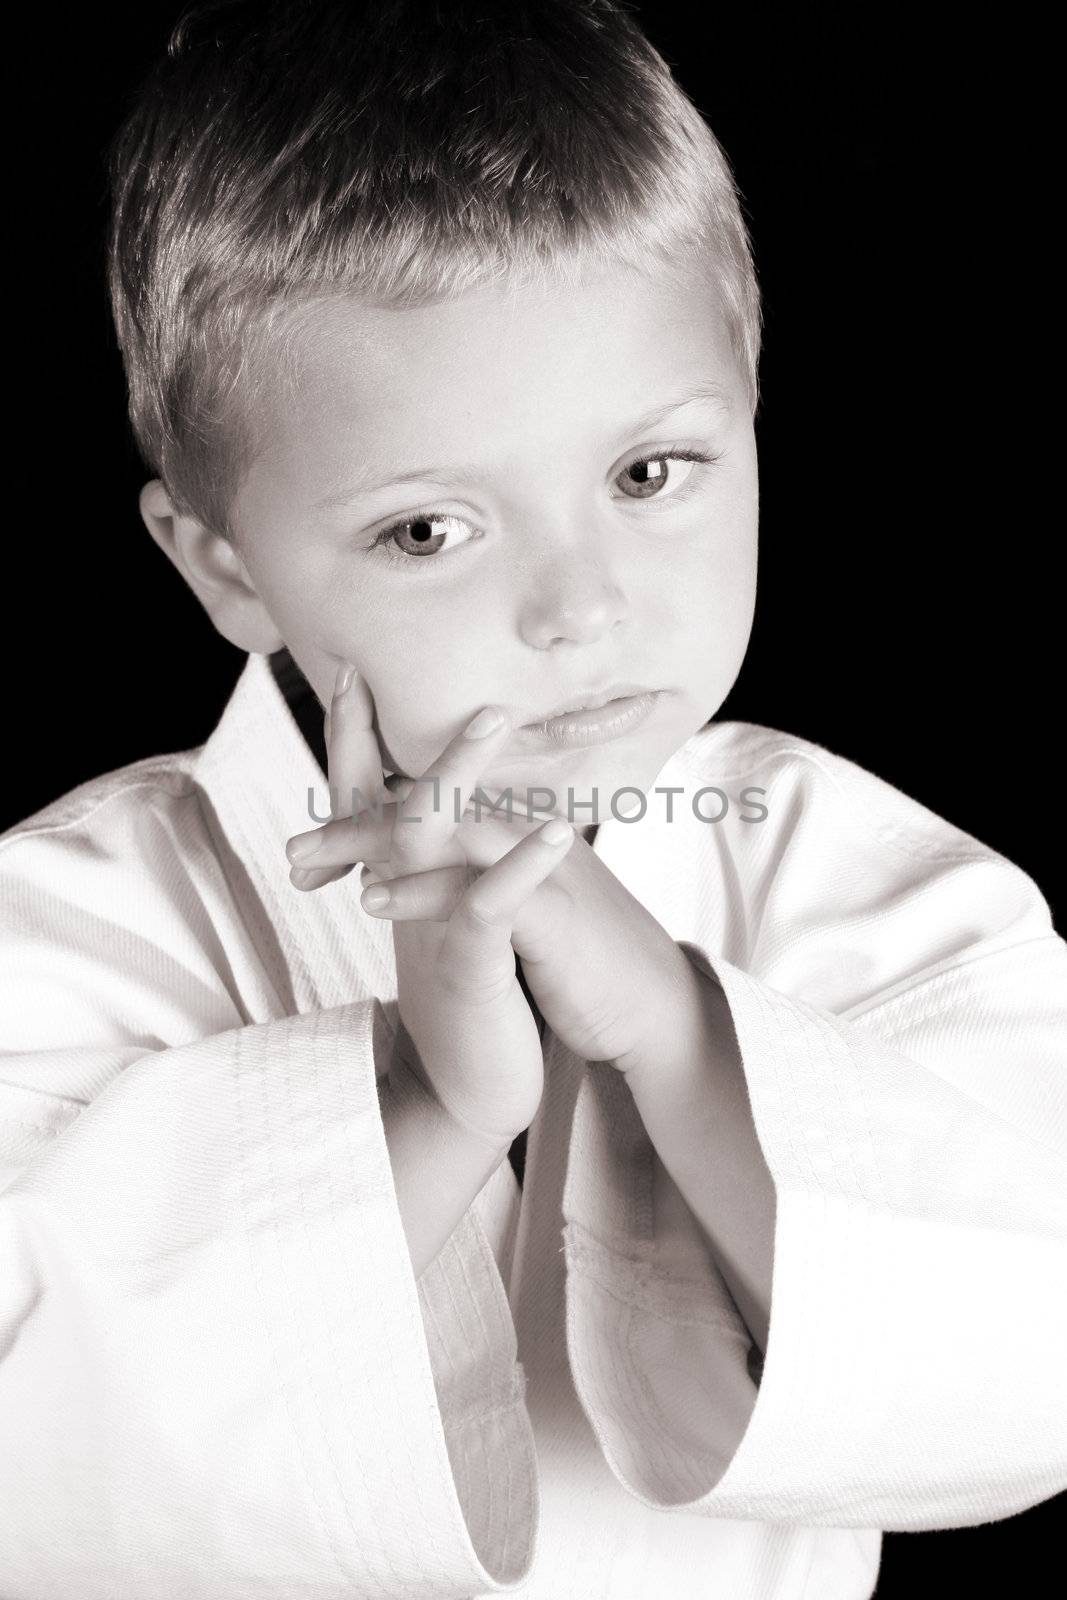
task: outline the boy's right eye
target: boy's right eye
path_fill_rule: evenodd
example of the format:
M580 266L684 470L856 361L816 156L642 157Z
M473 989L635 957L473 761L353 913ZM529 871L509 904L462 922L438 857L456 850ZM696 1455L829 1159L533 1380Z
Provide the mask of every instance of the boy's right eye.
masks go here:
M422 558L436 555L445 545L450 533L455 530L469 529L471 525L462 518L449 514L426 512L393 523L378 534L371 548L381 547L388 558L411 565ZM464 543L469 539L460 538L451 540L451 544ZM473 538L478 536L475 530L468 537Z

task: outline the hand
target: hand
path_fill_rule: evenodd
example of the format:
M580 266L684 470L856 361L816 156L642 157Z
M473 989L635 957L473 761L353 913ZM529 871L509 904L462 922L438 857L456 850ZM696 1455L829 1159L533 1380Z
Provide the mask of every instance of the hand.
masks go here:
M528 986L551 1029L582 1060L612 1062L624 1073L654 1056L693 998L694 970L679 946L644 906L630 894L584 840L577 836L568 853L518 910L512 926L512 945L522 959ZM397 924L446 919L471 880L472 868L489 868L530 824L519 818L510 823L489 814L476 823L466 818L454 838L464 857L462 865L444 865L404 877L391 877L388 868L364 872L363 881L390 890L389 904L366 909ZM355 842L340 824L328 823L320 831L320 858L349 871ZM372 824L359 835L373 865L376 841ZM396 794L410 793L410 780L400 780Z
M622 1073L653 1060L691 1009L698 976L681 947L616 877L585 841L577 836L568 853L518 910L513 921L512 944L522 960L528 986L550 1028L583 1061L611 1061ZM394 922L447 917L469 874L444 867L380 884L391 892L389 903L371 912Z
M511 934L514 918L537 885L553 870L574 833L566 823L558 823L558 836L541 828L525 836L482 874L471 874L456 822L487 765L510 731L505 716L498 727L480 738L476 728L457 735L418 780L408 780L402 801L387 804L381 753L373 729L373 703L368 686L354 671L346 687L334 697L327 722L328 774L332 793L336 784L341 808L356 789L372 803L358 818L327 823L331 839L346 831L351 860L327 867L322 879L344 875L357 860L375 861L390 877L405 877L445 866L466 875L445 918L399 924L393 930L399 1003L401 1066L414 1074L456 1123L502 1149L533 1120L543 1091L543 1058L537 1025L517 979ZM462 804L452 805L453 791L458 791ZM292 858L300 841L289 841Z

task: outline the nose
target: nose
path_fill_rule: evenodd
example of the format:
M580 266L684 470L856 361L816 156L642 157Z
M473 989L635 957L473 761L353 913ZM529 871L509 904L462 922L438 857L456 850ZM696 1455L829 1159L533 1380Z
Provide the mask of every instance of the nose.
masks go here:
M561 554L551 568L542 567L533 577L533 589L523 608L520 627L524 642L543 651L561 643L591 644L620 624L629 615L629 605L618 583L602 561L579 561L572 550Z

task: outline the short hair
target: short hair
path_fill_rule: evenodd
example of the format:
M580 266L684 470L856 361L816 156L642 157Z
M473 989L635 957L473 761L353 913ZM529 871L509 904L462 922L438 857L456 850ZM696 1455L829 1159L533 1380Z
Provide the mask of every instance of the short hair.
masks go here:
M388 308L430 303L512 275L581 272L591 259L632 263L708 261L752 410L757 406L761 308L750 243L733 174L713 133L620 0L218 0L186 9L134 100L108 151L112 204L107 284L128 382L130 424L145 463L165 484L177 509L232 539L232 500L257 450L256 397L268 373L260 354L281 349L291 312L340 295Z

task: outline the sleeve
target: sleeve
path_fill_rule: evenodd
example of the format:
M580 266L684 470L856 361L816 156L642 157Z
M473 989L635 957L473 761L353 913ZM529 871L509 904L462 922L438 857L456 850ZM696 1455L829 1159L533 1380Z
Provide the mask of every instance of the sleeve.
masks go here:
M461 1597L513 1587L530 1564L537 1518L535 1457L513 1324L493 1254L473 1207L430 1267L415 1280L399 1213L376 1090L390 1032L386 1008L374 999L263 1021L242 1019L229 970L202 982L160 915L136 918L153 889L119 882L93 920L62 886L64 857L31 838L8 848L1 863L0 1154L6 1177L0 1201L0 1588L8 1600L153 1600L162 1594L217 1600L284 1591L288 1600L335 1595ZM166 1034L190 1033L195 991L206 1035L177 1042ZM149 1039L153 991L161 1035ZM183 994L181 1028L172 1020L176 994Z
M654 1204L657 1161L624 1080L607 1064L590 1067L579 1093L564 1201L569 1351L576 1388L609 1467L623 1487L649 1507L712 1517L904 1531L975 1525L1019 1512L1067 1488L1067 1394L1061 1372L1067 1341L1067 950L1034 883L1010 863L983 861L927 876L921 894L849 927L838 973L885 969L874 993L840 980L838 1000L816 1005L698 944L679 941L726 992L758 1136L774 1182L777 1203L769 1335L760 1375L741 1319L688 1208ZM894 982L888 958L896 914L914 931L907 977ZM1000 889L1022 909L1005 932ZM818 968L809 945L798 965Z

